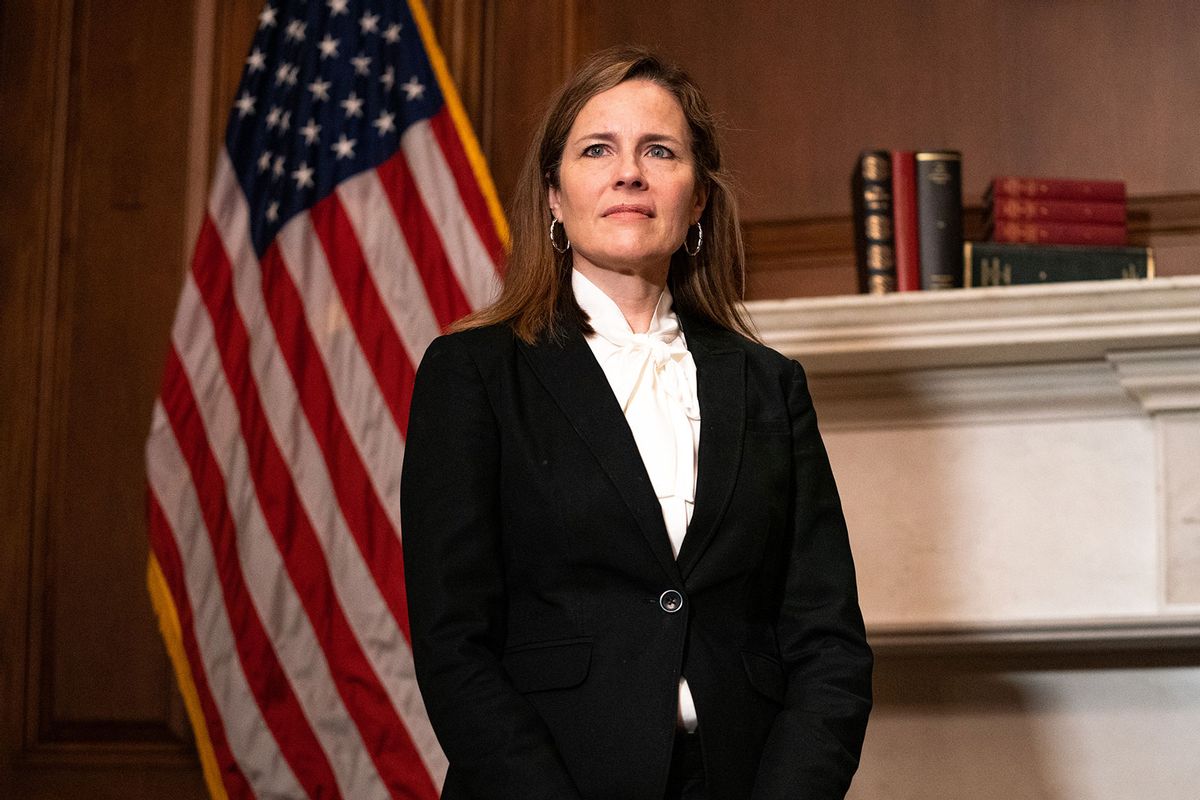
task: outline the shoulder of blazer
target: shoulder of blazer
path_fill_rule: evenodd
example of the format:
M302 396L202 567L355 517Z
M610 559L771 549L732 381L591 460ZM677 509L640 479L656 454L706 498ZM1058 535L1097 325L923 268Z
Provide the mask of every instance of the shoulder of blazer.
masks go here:
M421 366L443 357L458 358L467 358L476 365L481 374L486 374L493 366L510 360L515 350L517 339L510 326L503 323L459 331L439 336L431 342L422 357Z

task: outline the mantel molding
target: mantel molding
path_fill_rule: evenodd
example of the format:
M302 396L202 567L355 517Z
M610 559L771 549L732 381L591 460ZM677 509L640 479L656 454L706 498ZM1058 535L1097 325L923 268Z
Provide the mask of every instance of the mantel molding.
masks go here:
M1104 620L1067 620L1055 622L1034 621L1001 625L873 626L868 628L868 638L877 652L901 654L914 653L1050 652L1143 649L1170 650L1200 648L1200 617L1187 615L1176 618L1165 617L1123 618Z
M1107 358L1116 370L1121 384L1130 395L1138 400L1147 413L1156 413L1166 411L1200 411L1200 347L1161 351L1125 351L1109 353Z
M748 302L746 307L765 343L801 362L812 376L979 366L985 364L1033 364L1069 361L1104 361L1113 351L1200 347L1200 275L1141 281L1104 281L893 294L880 296L862 295Z

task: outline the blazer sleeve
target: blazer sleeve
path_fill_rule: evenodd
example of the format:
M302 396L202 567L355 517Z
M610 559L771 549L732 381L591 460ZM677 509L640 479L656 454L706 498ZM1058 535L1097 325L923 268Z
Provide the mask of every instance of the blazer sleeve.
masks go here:
M427 350L416 376L402 474L402 535L411 637L417 678L431 723L449 760L451 775L476 798L576 798L580 797L544 723L509 680L499 661L505 638L505 577L502 568L499 477L500 449L498 424L479 369L458 336L436 339Z
M831 800L844 798L858 764L871 705L872 653L867 643L857 596L855 575L844 516L802 368L794 362L788 400L792 434L794 485L785 585L777 626L778 643L787 681L784 706L775 721L763 753L753 796L755 800Z

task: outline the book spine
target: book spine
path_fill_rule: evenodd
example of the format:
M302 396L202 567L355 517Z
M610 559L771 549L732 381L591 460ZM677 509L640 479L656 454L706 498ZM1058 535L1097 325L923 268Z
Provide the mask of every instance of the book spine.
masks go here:
M894 248L896 275L896 286L898 291L915 291L921 289L916 188L915 156L912 151L891 151Z
M855 239L860 292L875 294L894 292L896 284L892 222L891 171L890 154L886 151L864 151L860 156L852 176L852 196L854 207Z
M1122 202L1105 202L1054 200L1036 200L995 194L992 199L991 214L994 219L1047 222L1070 222L1100 224L1126 224L1128 206Z
M1023 222L999 219L995 221L991 239L997 242L1124 246L1127 242L1127 230L1125 224L1109 225L1057 222Z
M1025 198L1125 202L1126 189L1123 181L1103 181L1010 176L994 177L989 187L989 195L1002 195Z
M918 243L920 258L921 287L927 291L961 287L963 274L963 252L961 178L961 154L954 151L916 152L915 159L918 229Z
M1027 245L986 242L966 242L964 246L964 282L966 286L998 286L1088 280L1152 278L1154 274L1154 255L1151 247L1095 247Z

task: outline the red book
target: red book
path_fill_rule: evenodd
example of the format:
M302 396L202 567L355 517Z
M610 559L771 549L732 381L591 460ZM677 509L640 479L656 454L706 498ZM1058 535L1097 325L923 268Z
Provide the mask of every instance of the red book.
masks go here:
M910 151L899 151L893 150L891 154L892 160L892 186L894 251L897 291L915 291L921 289L919 255L915 163L914 153Z
M989 190L993 198L1000 195L1023 198L1125 202L1126 196L1124 181L1106 181L1007 176L993 177Z
M1051 222L1022 222L996 219L991 240L996 242L1058 244L1097 245L1107 245L1122 246L1127 244L1127 230L1125 225L1106 225L1079 223Z
M1118 225L1126 224L1127 207L1124 202L1104 202L1057 200L1037 200L1000 195L993 197L991 213L994 220L1070 222Z

